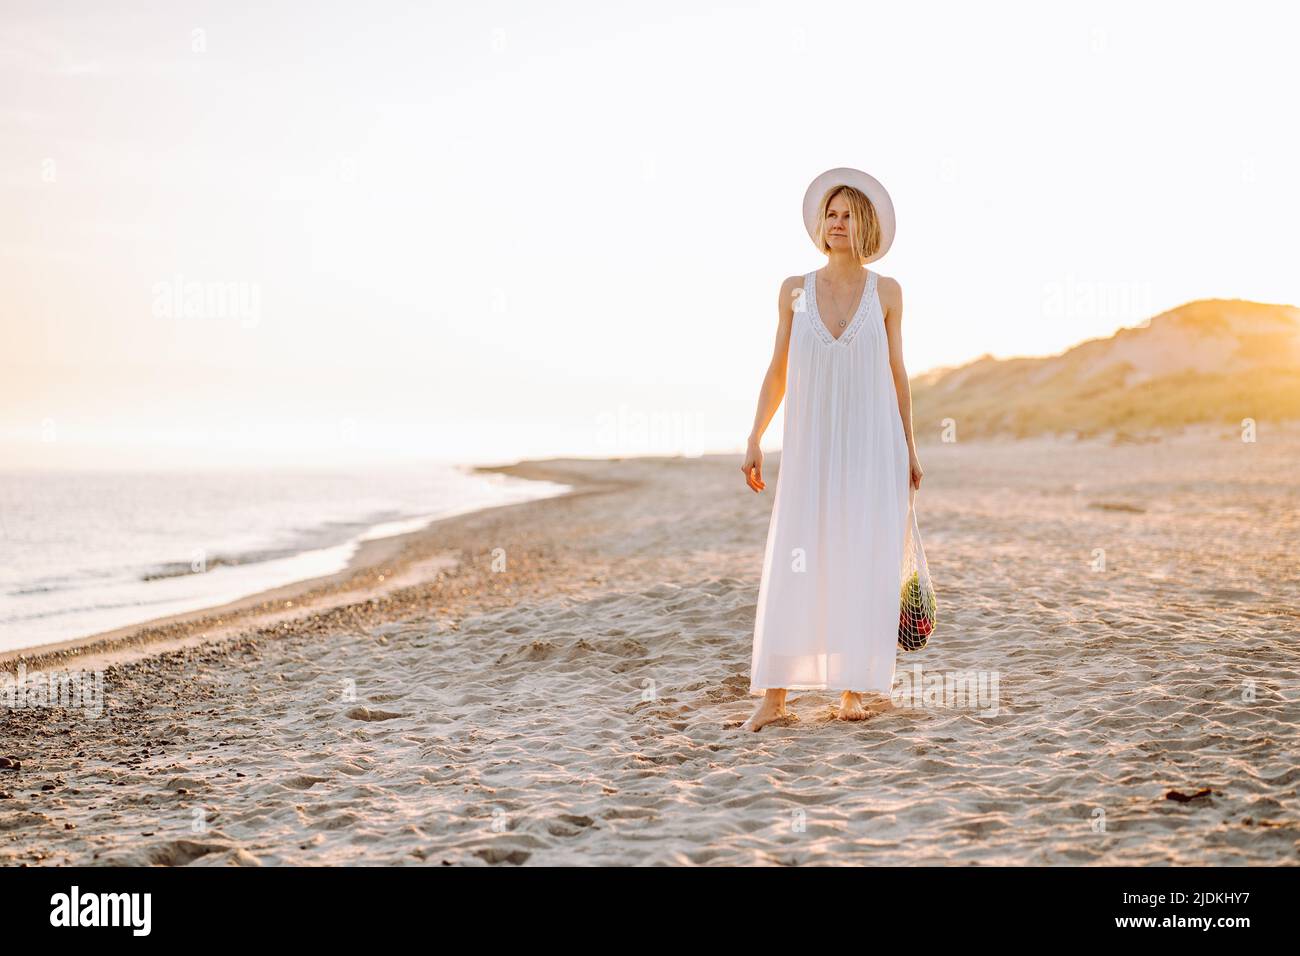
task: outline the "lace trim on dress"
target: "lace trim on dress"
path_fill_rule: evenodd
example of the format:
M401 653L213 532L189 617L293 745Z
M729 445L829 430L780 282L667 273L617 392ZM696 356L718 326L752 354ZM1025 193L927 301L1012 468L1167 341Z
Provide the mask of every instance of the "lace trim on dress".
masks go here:
M864 314L872 311L871 306L874 298L877 274L869 270L868 280L857 309L838 339L826 328L817 305L815 271L805 276L803 297L809 305L806 311L813 325L815 331L824 342L831 345L847 344L857 333L858 329L862 326Z

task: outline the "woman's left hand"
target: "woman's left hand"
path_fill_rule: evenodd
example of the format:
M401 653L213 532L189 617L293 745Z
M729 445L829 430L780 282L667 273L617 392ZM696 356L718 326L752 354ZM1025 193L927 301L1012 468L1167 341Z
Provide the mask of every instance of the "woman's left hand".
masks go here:
M910 451L910 481L913 488L919 490L923 474L920 462L914 450Z

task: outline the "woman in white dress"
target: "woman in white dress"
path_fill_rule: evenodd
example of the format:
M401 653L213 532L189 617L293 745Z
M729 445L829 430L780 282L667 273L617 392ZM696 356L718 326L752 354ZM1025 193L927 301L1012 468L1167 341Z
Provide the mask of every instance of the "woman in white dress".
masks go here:
M893 680L899 611L899 584L910 495L920 488L922 473L913 438L910 389L902 355L900 283L863 267L886 253L895 234L892 202L880 182L860 170L837 167L816 178L804 197L804 220L811 239L828 260L822 269L783 280L780 292L775 350L762 387L742 471L753 492L763 492L761 437L784 398L786 405L783 442L756 612L750 692L762 698L744 726L753 731L788 715L785 694L792 689L841 690L838 718L855 721L868 716L862 694L882 693L886 710Z

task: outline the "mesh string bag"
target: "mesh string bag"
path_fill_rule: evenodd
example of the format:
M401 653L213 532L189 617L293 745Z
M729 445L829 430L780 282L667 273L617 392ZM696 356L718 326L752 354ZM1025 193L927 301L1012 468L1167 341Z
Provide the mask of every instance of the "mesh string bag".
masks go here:
M898 646L905 651L916 651L925 647L935 628L936 597L921 540L915 507L915 489L910 487L909 506L903 558L900 568L900 608Z

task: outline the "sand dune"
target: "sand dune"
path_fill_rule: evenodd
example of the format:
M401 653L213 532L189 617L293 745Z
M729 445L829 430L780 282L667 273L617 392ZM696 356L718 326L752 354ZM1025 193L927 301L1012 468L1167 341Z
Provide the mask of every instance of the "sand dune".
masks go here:
M935 369L913 379L913 418L919 435L936 438L947 420L954 421L958 440L1004 435L1018 437L1045 435L1092 437L1114 432L1142 434L1204 424L1239 426L1245 418L1274 423L1300 421L1300 308L1217 298L1189 303L1151 318L1145 325L1120 329L1112 336L1085 341L1058 355L999 359L987 355L959 367Z

